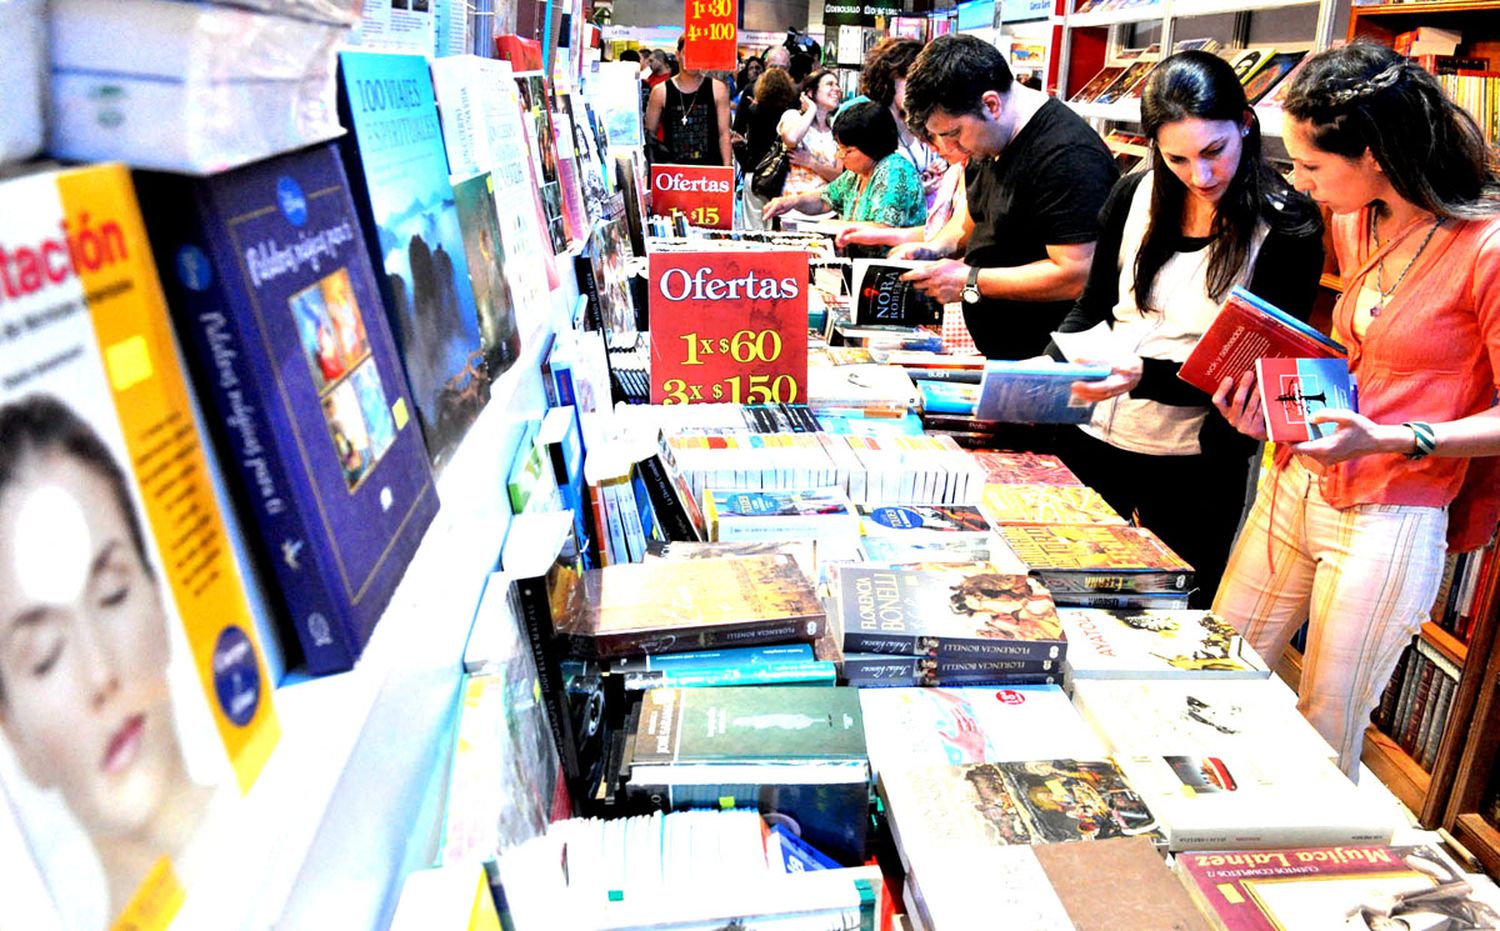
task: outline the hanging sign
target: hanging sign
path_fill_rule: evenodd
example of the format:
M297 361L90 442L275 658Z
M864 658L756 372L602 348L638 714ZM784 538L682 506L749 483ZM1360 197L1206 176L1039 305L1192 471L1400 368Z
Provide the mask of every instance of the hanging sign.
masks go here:
M732 167L659 164L651 168L651 214L670 218L674 212L682 212L693 226L717 229L730 229L732 225L734 200L734 171Z
M650 300L651 404L728 402L750 404L805 402L806 394L809 261L806 251L713 251L693 253L653 252L649 260Z
M682 67L694 70L715 70L732 71L737 68L737 44L738 0L685 0L684 44Z

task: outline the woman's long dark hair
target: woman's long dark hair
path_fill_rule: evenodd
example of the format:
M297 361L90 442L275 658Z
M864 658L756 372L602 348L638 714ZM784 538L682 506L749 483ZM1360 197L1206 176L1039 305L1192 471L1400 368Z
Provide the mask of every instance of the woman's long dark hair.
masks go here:
M1142 98L1142 128L1154 144L1163 125L1190 118L1247 124L1237 168L1217 205L1211 229L1207 275L1208 296L1219 302L1225 297L1247 265L1258 223L1263 219L1279 231L1310 232L1321 221L1314 204L1293 190L1263 159L1259 124L1248 104L1244 89L1227 61L1196 49L1168 57L1152 72ZM1185 185L1170 171L1158 147L1152 146L1153 191L1148 227L1134 266L1134 286L1137 305L1146 311L1154 278L1177 249L1187 192Z
M1311 140L1318 149L1346 158L1357 158L1368 148L1398 194L1417 206L1447 219L1484 219L1500 214L1500 184L1494 156L1473 117L1449 98L1431 74L1389 48L1366 42L1358 42L1314 56L1300 71L1287 93L1284 108L1287 116L1309 124Z

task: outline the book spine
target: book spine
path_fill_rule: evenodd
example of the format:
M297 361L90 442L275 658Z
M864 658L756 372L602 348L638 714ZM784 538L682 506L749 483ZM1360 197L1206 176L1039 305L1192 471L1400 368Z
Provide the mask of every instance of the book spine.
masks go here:
M638 462L636 468L653 505L660 526L668 542L695 541L697 536L687 513L678 498L669 476L655 454Z
M227 308L249 305L231 292L223 270L236 267L231 258L215 262L215 273L206 288L188 288L173 274L162 278L175 312L171 314L201 398L217 456L254 533L253 548L257 561L274 574L281 613L295 631L310 672L318 674L350 670L359 651L350 634L347 606L332 594L321 561L322 550L298 502L299 494L292 482L275 417L277 406L266 390L275 377L258 348L261 344L248 321ZM151 211L151 229L160 269L173 269L180 248L198 248L203 255L216 255L205 235L201 214L180 209L182 202L207 196L198 188L147 184L143 188L142 203L172 203L174 208ZM300 545L295 562L281 547Z
M1192 576L1190 572L1147 570L1142 571L1080 570L1061 570L1034 568L1030 572L1055 595L1073 593L1087 594L1104 593L1165 594L1186 593L1191 587Z
M1389 729L1384 732L1394 740L1400 736L1415 693L1415 688L1420 678L1419 669L1420 658L1415 652L1415 647L1408 646L1405 652L1407 658L1402 677L1400 689L1395 710L1392 716Z
M618 492L619 481L600 481L597 487L600 489L609 535L609 564L627 563L631 561L627 545L622 508Z
M1440 671L1436 676L1433 694L1429 702L1430 711L1426 717L1418 743L1416 759L1422 768L1430 771L1441 736L1446 717L1447 704L1451 699L1454 682Z
M606 510L605 499L601 484L587 484L586 489L595 529L595 533L590 543L595 559L595 565L601 567L613 563L609 534L608 517Z
M1389 733L1393 715L1410 654L1403 652L1372 716L1372 721L1381 732Z
M800 662L758 665L748 668L723 667L714 669L674 670L668 669L629 673L623 677L625 690L640 690L656 688L675 688L793 684L832 685L836 678L836 668L831 662L813 660Z
M1417 682L1414 689L1412 702L1400 725L1402 729L1397 741L1402 748L1412 755L1420 719L1428 698L1435 667L1426 657L1418 653L1413 656L1417 662L1416 673Z
M931 676L932 663L928 658L911 655L877 655L853 656L846 653L841 665L841 674L849 680L878 681L907 678L925 679Z
M911 635L868 633L846 630L843 639L843 648L846 653L858 653L881 654L907 657L934 656L934 652L923 648L918 637Z
M626 559L631 562L641 562L645 557L646 535L642 522L642 515L635 497L633 482L628 478L612 483L613 491L619 504L618 511L623 525Z
M574 514L575 533L580 549L592 563L584 568L591 568L599 563L593 561L595 554L595 529L591 526L593 515L592 503L583 499L580 495L581 488L574 475L570 474L564 444L558 440L543 444L549 464L553 471L563 506Z
M583 775L561 667L561 659L551 608L546 575L512 580L513 612L522 620L538 673L538 684L547 717L565 774L571 784L576 785Z
M815 642L822 634L827 620L821 615L773 620L755 620L697 628L685 627L668 630L643 630L570 637L570 649L575 657L583 659L602 659L637 654L655 654L693 650L766 645L791 642Z
M1349 845L1388 844L1392 834L1391 827L1376 828L1370 822L1328 823L1320 821L1301 825L1281 824L1270 826L1254 823L1238 824L1232 829L1216 828L1182 828L1164 824L1170 851L1270 849L1303 848Z

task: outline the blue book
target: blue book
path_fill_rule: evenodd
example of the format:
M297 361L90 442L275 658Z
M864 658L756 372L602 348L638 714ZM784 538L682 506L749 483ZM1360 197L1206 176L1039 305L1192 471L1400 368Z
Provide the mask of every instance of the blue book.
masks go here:
M972 416L975 412L980 393L980 385L957 382L925 380L915 380L915 385L921 393L924 411L929 413L954 414Z
M975 416L980 420L1019 423L1087 423L1095 405L1078 401L1072 397L1071 386L1076 381L1101 380L1110 374L1108 367L1061 363L1034 363L1006 361L991 361L986 364Z
M341 144L366 243L405 368L432 464L440 470L489 398L490 377L481 338L464 243L426 59L418 56L360 51L339 52L339 102L341 122L351 130Z
M815 659L813 648L810 644L800 643L768 646L759 646L649 655L636 655L620 657L610 662L609 672L640 672L678 670L699 670L794 662L809 662Z
M767 847L774 846L781 855L785 872L789 874L840 868L839 864L809 844L781 823L771 825Z
M543 452L553 471L564 508L573 511L575 526L574 530L583 569L596 568L591 553L591 546L597 532L592 520L593 511L587 496L583 470L583 452L575 409L571 406L550 408L544 416L536 438L536 445Z
M358 657L438 506L436 489L388 326L337 148L326 144L204 179L143 173L138 180L156 259L216 446L263 573L271 577L282 623L294 627L311 673L348 670Z

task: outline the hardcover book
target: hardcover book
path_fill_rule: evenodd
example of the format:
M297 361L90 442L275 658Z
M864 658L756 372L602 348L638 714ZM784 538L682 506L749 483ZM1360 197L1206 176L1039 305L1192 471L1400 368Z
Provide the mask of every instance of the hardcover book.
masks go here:
M1073 593L1120 592L1151 593L1186 593L1191 590L1192 568L1149 531L1129 525L1004 525L997 531L1013 552L1056 597Z
M1175 859L1178 875L1215 927L1227 931L1322 931L1326 929L1419 928L1500 928L1493 884L1474 885L1444 854L1430 846L1334 845L1277 850L1179 854Z
M1058 457L1026 451L976 451L971 454L980 468L985 474L985 485L1008 484L1082 485L1082 483Z
M802 839L841 863L864 862L870 776L857 689L787 686L778 688L734 687L707 689L655 689L645 693L630 766L629 792L667 810L688 807L751 807L792 817L800 826Z
M494 198L494 181L488 172L454 183L454 201L466 256L487 375L492 382L510 368L521 355L521 338L517 323L513 297L503 268L505 260Z
M0 654L4 683L0 794L58 910L74 926L167 927L213 862L214 826L234 820L238 801L257 783L281 736L257 627L213 486L212 464L203 444L129 174L123 166L107 165L34 173L0 184L5 213L0 226L0 344L0 615L6 619Z
M843 649L850 653L885 653L955 659L1063 660L1067 645L1048 590L1029 577L1002 573L992 564L921 564L883 567L857 564L838 566L836 574L837 614L843 629Z
M465 250L425 59L417 56L344 50L340 55L340 117L352 130L343 140L344 157L367 246L406 372L432 465L441 469L488 398L490 389Z
M1224 377L1236 380L1260 358L1340 358L1346 355L1345 348L1311 327L1242 288L1235 287L1181 367L1177 376L1209 394L1215 393Z
M1011 524L1109 524L1122 525L1127 522L1093 489L1082 485L1026 484L990 484L985 487L980 507L985 515L996 525Z
M674 561L665 560L608 566L585 573L564 604L560 627L576 656L604 658L636 653L664 653L724 646L742 646L816 640L826 624L824 610L811 583L791 556L780 555Z
M1033 685L996 688L898 688L861 690L867 748L872 770L877 775L889 768L1065 758L1103 758L1105 749L1058 685Z
M1357 387L1346 360L1341 358L1300 359L1264 358L1255 362L1259 395L1269 437L1273 442L1294 443L1331 435L1337 428L1337 424L1309 422L1311 415L1326 409L1358 411Z
M853 272L851 320L855 325L882 324L911 327L940 325L942 321L942 304L920 291L913 284L901 280L901 276L914 269L923 267L928 263L857 259L852 262Z
M259 564L276 583L272 592L279 621L294 632L310 672L322 674L350 669L358 658L438 508L437 493L399 362L338 154L333 146L319 146L204 179L142 174L140 181L159 267L168 270L164 284L214 439Z
M1057 423L1070 424L1087 423L1095 405L1074 399L1070 388L1075 381L1100 381L1111 373L1108 367L1067 363L1035 363L991 360L986 364L976 416L979 420L1015 423Z
M1233 626L1212 612L1197 610L1108 610L1081 608L1060 608L1058 614L1071 646L1067 659L1070 674L1075 679L1137 679L1190 678L1195 680L1230 678L1265 679L1270 673L1266 665Z

